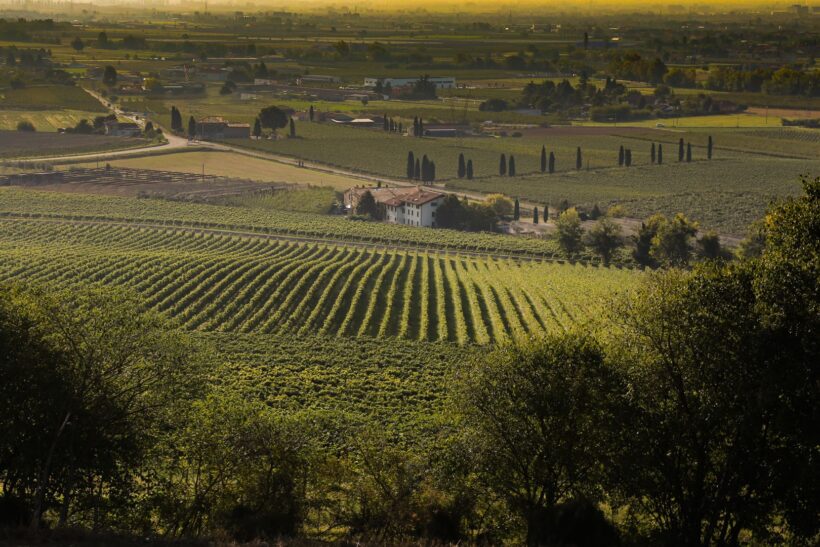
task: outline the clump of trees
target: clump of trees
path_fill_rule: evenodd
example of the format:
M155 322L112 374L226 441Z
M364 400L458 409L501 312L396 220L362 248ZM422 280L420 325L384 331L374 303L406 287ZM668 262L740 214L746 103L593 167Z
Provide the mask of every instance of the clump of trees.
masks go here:
M35 132L36 128L32 122L28 120L20 120L16 126L16 130L22 132Z
M663 214L656 214L643 223L634 238L635 248L633 255L634 259L640 264L652 267L662 266L681 267L687 266L692 258L693 248L693 241L698 229L697 223L688 220L682 213L678 213L673 219L667 219Z
M459 199L455 194L448 194L436 211L436 223L437 227L469 231L494 231L497 229L498 215L495 208L503 206L497 200L489 203L470 203L467 198Z
M276 106L269 106L259 111L258 118L263 128L270 129L275 132L276 130L288 126L290 118L290 113L283 109Z

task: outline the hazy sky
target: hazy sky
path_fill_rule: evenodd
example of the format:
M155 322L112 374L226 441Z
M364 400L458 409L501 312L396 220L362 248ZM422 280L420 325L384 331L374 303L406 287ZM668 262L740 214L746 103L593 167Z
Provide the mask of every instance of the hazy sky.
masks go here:
M332 6L338 9L345 8L352 10L359 8L390 10L412 10L419 7L432 10L443 9L450 11L457 11L513 9L552 8L557 10L584 9L605 7L609 9L644 7L654 8L653 11L666 11L670 6L691 8L699 11L718 8L748 6L764 6L774 9L781 9L794 4L814 5L806 0L722 0L689 2L682 0L502 0L469 0L465 1L451 0L208 0L207 5L255 6L260 8L271 7L288 10L297 10L301 7L311 9L322 6ZM89 3L102 5L125 4L148 5L162 3L173 5L203 5L206 0L75 0L78 4ZM2 4L11 3L11 0L2 0ZM67 3L72 0L57 0Z

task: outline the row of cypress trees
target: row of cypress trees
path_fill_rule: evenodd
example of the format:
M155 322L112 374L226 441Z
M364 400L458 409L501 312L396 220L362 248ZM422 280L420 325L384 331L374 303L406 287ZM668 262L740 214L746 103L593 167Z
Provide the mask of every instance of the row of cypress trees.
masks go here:
M385 112L383 119L383 131L388 132L396 132L400 134L403 132L403 125L401 122L397 122L393 119L388 117Z
M180 110L176 107L172 105L170 114L171 118L171 128L173 132L182 133L184 129L182 116ZM187 133L189 138L192 138L196 132L196 121L194 117L190 115L188 122Z
M514 156L510 154L508 158L503 152L499 159L499 176L516 176L516 165ZM474 175L472 159L466 160L464 154L460 153L458 159L457 178L472 180ZM540 171L543 173L547 172L551 174L555 172L556 160L554 152L547 153L546 147L542 146L540 158ZM407 164L407 178L431 182L436 178L423 179L423 168L416 176L418 160L414 158L413 152L409 152ZM692 162L692 146L681 138L679 142L679 162ZM659 165L663 163L663 147L661 143L656 144L652 142L650 150L650 163ZM632 150L620 145L618 159L618 165L628 167L632 165ZM582 148L577 146L576 155L576 169L580 170L583 166ZM418 137L423 130L423 124L419 118L414 118L414 135ZM712 160L713 140L709 135L707 147L707 158ZM387 126L387 130L392 130Z
M511 153L508 160L503 152L500 156L499 167L499 175L502 176L508 175L512 177L516 175L516 171L515 158Z
M436 175L436 167L434 162L424 154L420 160L411 150L407 155L406 175L409 180L419 180L425 183L431 183L435 181Z
M424 126L423 121L421 117L414 117L413 126L413 137L423 137L424 133Z
M548 157L545 146L542 145L540 160L540 169L541 173L548 172L551 174L555 172L555 157L554 152L550 151Z
M471 159L465 160L464 154L460 152L458 160L458 165L457 174L458 178L465 178L465 177L469 180L473 180L473 164Z
M686 142L680 137L678 145L678 162L692 162L692 146L690 142ZM653 142L650 149L650 161L652 165L656 163L659 165L663 164L663 146L660 142L657 145ZM624 166L629 167L631 164L631 149L626 149L620 145L618 161L619 166ZM707 159L711 160L713 153L713 139L709 135L707 145Z

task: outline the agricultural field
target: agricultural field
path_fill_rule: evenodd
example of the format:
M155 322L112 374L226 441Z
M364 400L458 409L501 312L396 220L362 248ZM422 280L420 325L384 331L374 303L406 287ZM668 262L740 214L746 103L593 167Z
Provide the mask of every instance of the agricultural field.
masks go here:
M500 257L514 256L562 260L566 257L553 240L536 237L511 237L501 234L460 232L453 230L425 229L377 222L355 221L331 215L316 215L284 211L175 202L162 200L67 193L10 187L0 188L0 215L37 218L70 219L89 221L109 221L166 226L186 226L194 228L253 234L265 234L331 242L354 242L371 246L390 246L406 250L432 250L455 251ZM588 262L597 262L597 258L583 254L574 258ZM628 256L618 257L618 263L630 266Z
M115 137L96 135L64 134L32 132L4 131L0 130L0 158L6 159L15 158L31 158L60 155L69 155L109 151L145 146L150 143L146 139ZM4 115L0 111L0 119Z
M700 131L675 131L646 128L545 128L522 130L520 138L431 138L417 139L385 134L380 131L304 123L298 125L299 139L230 142L235 145L318 161L337 167L401 178L405 175L407 150L413 150L417 157L425 154L436 162L438 182L449 188L484 193L500 192L534 202L555 205L564 200L583 206L623 204L631 216L643 218L656 212L668 214L683 212L706 227L730 234L743 234L750 223L760 217L771 199L792 194L800 189L798 176L820 169L820 140L815 131L786 128ZM515 178L497 176L500 153L515 156L517 174ZM542 145L556 155L556 174L540 174L540 150ZM473 180L455 178L459 153L472 160L476 175ZM680 137L693 144L693 162L678 163L677 152ZM619 145L632 149L633 166L629 169L616 167ZM664 146L664 165L652 165L650 159L651 142ZM714 160L705 159L708 136L714 136ZM575 170L577 146L582 148L583 170Z
M544 332L565 329L598 315L606 298L630 285L638 276L631 271L580 264L564 264L476 258L430 252L409 252L323 243L301 243L260 236L104 222L85 222L66 219L36 220L4 217L0 221L0 278L66 285L88 282L127 287L144 296L148 305L168 315L188 330L257 333L317 334L344 337L396 338L482 345Z
M263 182L281 182L330 187L341 191L364 182L360 179L344 175L319 171L231 152L201 151L151 155L135 158L114 159L106 162L115 167L179 172L200 175L251 179ZM95 163L79 164L79 167L94 167Z
M68 109L42 109L16 110L0 110L0 131L15 130L19 122L24 120L32 123L38 132L55 132L61 128L73 127L82 119L92 120L101 113L97 111L76 110Z
M73 127L82 119L90 120L107 112L100 103L79 86L61 85L35 85L24 88L0 90L0 130L15 130L20 121L30 121L38 132L54 132L61 128ZM0 148L0 155L9 155L5 148Z
M322 112L342 112L352 115L386 114L393 117L412 121L414 116L421 116L426 120L448 123L469 123L476 124L486 121L489 113L479 111L478 106L481 101L474 98L463 99L455 97L432 100L374 100L364 104L357 100L334 101L316 100L301 96L277 95L266 93L252 93L250 98L242 99L239 94L219 95L219 86L209 86L204 97L175 98L171 99L138 98L134 100L121 99L121 107L138 112L146 112L165 126L170 125L170 106L177 106L185 116L194 115L197 119L206 116L220 116L239 122L252 123L260 110L271 105L303 111L313 105L316 110ZM551 121L551 117L535 117L511 111L492 113L491 118L496 121L505 123L536 124Z
M461 365L478 354L481 348L471 345L464 346L443 342L361 337L354 340L328 335L300 335L228 333L196 331L195 336L205 344L218 349L219 384L236 390L274 407L295 411L308 409L334 416L352 426L376 423L408 440L422 438L438 414L445 409L450 378Z
M661 166L639 165L628 168L612 168L562 172L551 175L536 174L517 177L490 177L471 180L455 179L446 182L447 188L483 192L503 191L530 201L554 206L563 200L589 207L596 204L603 210L614 204L622 205L629 217L643 219L657 212L672 216L681 211L705 229L714 229L723 234L743 236L751 223L762 217L769 201L800 192L800 176L820 169L820 161L757 157L745 160L733 159L677 163L677 159Z
M735 114L692 116L683 116L676 118L637 120L622 124L634 127L655 127L661 124L665 127L681 129L738 128L776 128L781 127L783 117L777 115L774 111L769 114L755 110L756 111ZM610 127L616 124L609 122L582 121L575 124L582 126L601 126Z
M0 92L0 110L18 109L23 110L53 110L64 109L89 112L95 112L99 115L107 112L100 102L79 86L63 85L42 85L40 86L31 86L19 89L10 89Z
M275 140L228 140L230 144L313 160L335 166L393 177L405 177L407 152L413 150L416 156L427 155L437 163L437 181L455 177L459 152L473 161L477 178L497 174L500 153L515 155L518 175L539 172L541 145L556 154L556 172L575 171L576 147L582 148L584 168L594 169L617 166L618 150L621 145L633 149L633 165L649 164L651 142L665 144L665 163L677 161L677 143L680 138L693 144L693 160L705 160L708 136L712 135L715 141L715 158L747 160L749 156L780 156L794 158L816 159L820 153L820 141L815 133L809 130L777 129L748 129L738 132L721 129L713 131L678 131L649 128L617 127L561 127L508 130L509 136L516 132L521 136L434 138L416 139L371 129L354 128L307 122L297 124L297 139L286 138Z
M230 206L266 209L275 209L320 214L328 213L337 201L341 201L340 193L329 187L297 187L290 189L280 190L259 194L246 194L210 200L211 203Z

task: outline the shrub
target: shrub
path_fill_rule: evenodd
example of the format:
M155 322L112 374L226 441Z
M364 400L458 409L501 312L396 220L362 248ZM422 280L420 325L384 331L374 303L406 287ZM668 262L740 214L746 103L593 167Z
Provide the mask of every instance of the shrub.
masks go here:
M32 132L36 131L35 126L30 121L26 120L22 120L17 123L17 131L28 132Z

